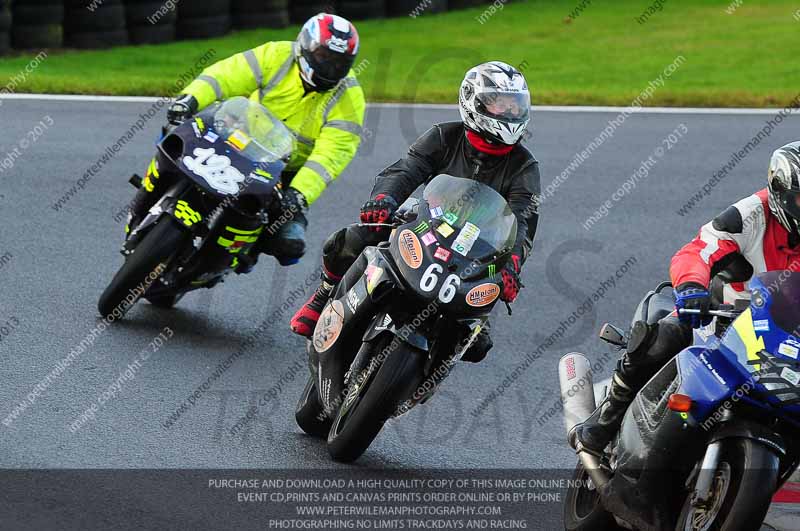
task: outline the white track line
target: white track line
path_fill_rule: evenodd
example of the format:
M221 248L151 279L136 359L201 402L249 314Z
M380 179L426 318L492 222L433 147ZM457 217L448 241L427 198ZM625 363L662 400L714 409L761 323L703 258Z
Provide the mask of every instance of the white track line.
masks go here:
M593 113L619 113L628 109L631 113L654 114L695 114L740 115L774 115L781 109L759 108L696 108L674 107L645 107L637 109L632 109L628 107L604 106L533 106L534 112L551 112L574 113L586 112ZM140 103L153 103L161 99L156 97L78 95L41 94L0 94L0 100L29 100L52 101L93 102ZM443 110L454 110L458 106L453 104L420 104L398 103L372 103L368 106L380 108L413 108ZM793 114L799 111L794 109Z

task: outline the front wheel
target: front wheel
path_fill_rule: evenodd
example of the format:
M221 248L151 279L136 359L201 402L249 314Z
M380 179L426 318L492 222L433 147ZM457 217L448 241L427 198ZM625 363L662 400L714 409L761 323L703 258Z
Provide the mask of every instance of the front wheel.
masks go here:
M615 530L619 529L614 518L602 508L598 492L591 483L588 473L579 461L573 475L573 481L566 495L563 518L565 531L582 531Z
M779 471L778 458L773 451L752 439L724 439L721 456L712 483L710 501L703 507L693 507L690 494L685 500L675 531L757 531L761 526L771 503L772 497L776 489Z
M295 413L295 418L298 425L303 431L310 435L320 437L325 437L328 433L331 425L331 421L325 414L325 410L321 403L318 395L315 381L313 376L310 376L303 392L298 402Z
M387 349L390 339L395 339L392 334L387 334L384 341L378 341L371 362L372 368L352 378L343 402L337 413L328 435L328 450L334 460L344 462L352 462L363 454L395 411L397 407L413 393L422 382L426 353L401 341L396 349ZM376 366L379 355L390 350L384 361Z
M121 318L144 294L147 289L164 271L170 260L188 239L189 235L168 217L163 217L150 231L139 244L133 254L125 262L101 296L98 303L98 309L101 315L106 318L112 315L117 319Z

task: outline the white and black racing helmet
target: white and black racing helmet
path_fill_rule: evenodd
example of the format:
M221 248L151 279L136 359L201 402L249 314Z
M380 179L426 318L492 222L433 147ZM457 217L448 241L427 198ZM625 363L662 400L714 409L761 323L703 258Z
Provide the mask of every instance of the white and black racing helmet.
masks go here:
M769 200L769 206L772 213L787 230L792 234L800 237L800 140L785 145L773 152L770 162L768 176Z
M468 71L462 83L459 94L459 104L461 116L465 126L490 142L512 145L516 144L522 137L530 120L530 95L527 83L521 72L512 66L500 61L492 61L477 66Z

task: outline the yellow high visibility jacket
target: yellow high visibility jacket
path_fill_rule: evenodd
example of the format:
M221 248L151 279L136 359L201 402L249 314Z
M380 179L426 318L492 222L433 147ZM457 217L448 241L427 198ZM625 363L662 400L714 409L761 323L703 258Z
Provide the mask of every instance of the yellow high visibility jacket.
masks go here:
M196 97L201 110L215 101L238 96L245 96L264 105L292 131L296 138L295 147L286 171L298 172L289 185L302 193L310 205L318 198L327 186L341 174L355 155L359 145L364 120L365 106L364 94L352 70L335 88L325 92L305 92L294 57L294 43L287 41L271 42L220 61L209 67L182 92Z

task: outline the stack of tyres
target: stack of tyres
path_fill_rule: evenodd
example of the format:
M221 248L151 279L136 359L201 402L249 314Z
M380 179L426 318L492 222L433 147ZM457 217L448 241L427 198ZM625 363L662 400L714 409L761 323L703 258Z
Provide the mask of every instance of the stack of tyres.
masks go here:
M0 54L5 54L10 48L11 13L9 6L9 0L0 0Z
M389 15L398 17L415 15L418 16L431 13L440 13L448 10L448 0L388 0L387 7ZM455 0L449 0L451 4Z
M289 0L233 0L232 5L232 10L233 24L235 28L245 29L252 28L282 28L288 26L289 22Z
M455 10L478 6L483 5L490 3L486 0L448 0L448 5L450 10Z
M332 6L333 0L326 2L318 0L291 0L290 5L290 19L292 23L302 24L312 17L320 13L331 13L335 10Z
M125 0L125 12L129 37L131 42L135 44L152 44L168 42L175 40L178 2L166 2L162 0Z
M126 28L125 10L122 0L89 1L85 0L64 0L65 10L64 24L65 42L67 46L78 48L103 48L128 44L128 34Z
M387 0L339 0L337 3L337 14L338 14L350 20L355 20L373 18L381 18L386 16L387 4ZM389 5L393 3L397 0L388 0Z
M13 47L18 49L51 48L61 47L64 39L63 35L64 7L61 0L14 0L12 7L12 14L13 24L11 28L11 39ZM0 32L2 32L2 20L0 20Z
M177 29L178 37L184 39L197 39L218 37L227 34L230 30L232 25L231 16L231 0L183 0L178 5L178 14Z

